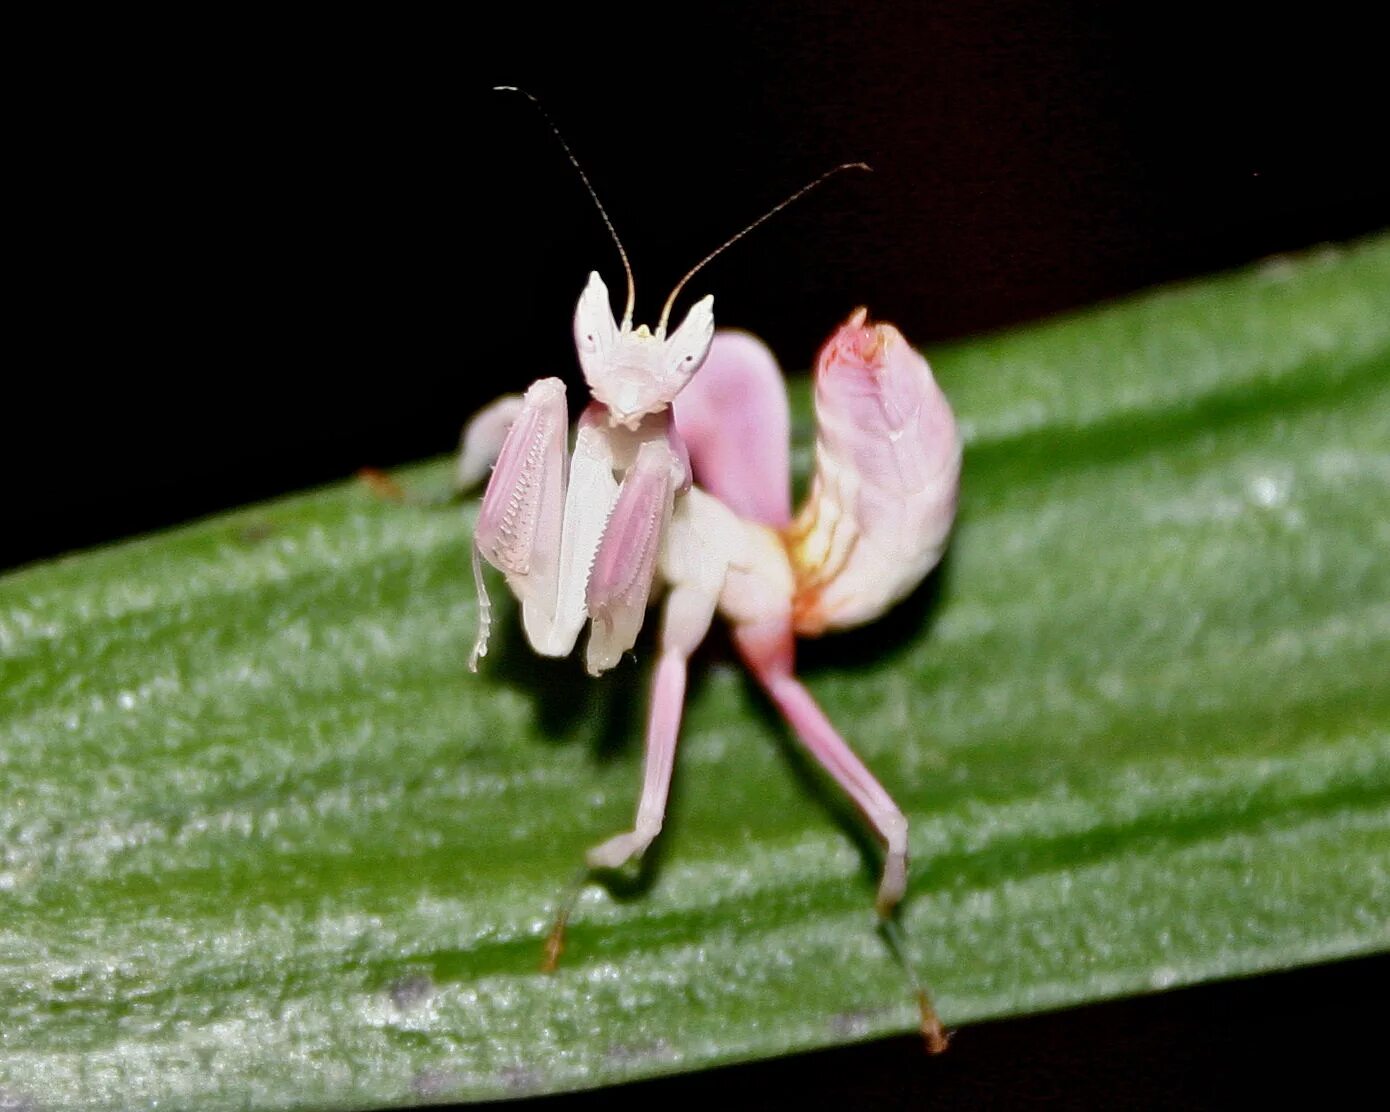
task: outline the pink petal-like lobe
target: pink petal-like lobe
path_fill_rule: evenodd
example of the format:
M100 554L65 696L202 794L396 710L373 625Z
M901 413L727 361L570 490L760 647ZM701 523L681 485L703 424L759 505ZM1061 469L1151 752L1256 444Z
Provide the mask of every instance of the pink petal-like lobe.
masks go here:
M793 613L798 634L809 635L870 622L911 592L941 556L955 515L962 449L954 417L925 360L891 324L868 324L866 310L859 309L828 341L817 358L814 399L817 421L816 468L807 500L786 535L798 583Z
M716 333L703 367L673 403L676 423L688 447L696 482L740 516L778 529L790 522L790 471L789 412L784 380L769 349L748 333L722 330Z

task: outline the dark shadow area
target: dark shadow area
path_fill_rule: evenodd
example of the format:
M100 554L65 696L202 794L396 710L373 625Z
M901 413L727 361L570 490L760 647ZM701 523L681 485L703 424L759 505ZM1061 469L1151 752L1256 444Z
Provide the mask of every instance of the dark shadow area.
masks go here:
M953 562L949 546L941 561L909 595L873 622L853 629L829 633L822 637L797 640L797 665L799 674L810 675L823 668L875 669L890 665L894 657L909 645L931 636L931 628L950 583ZM958 523L969 509L964 499Z
M504 605L496 605L493 613L492 644L480 668L492 680L512 688L534 704L542 738L550 742L567 745L586 733L595 734L595 748L601 753L621 747L630 735L622 719L623 709L613 685L594 680L584 671L581 652L561 659L540 656L531 649L521 624L520 607L507 600ZM490 585L495 598L506 593L505 584L496 589Z
M1383 1007L1390 988L1390 954L1032 1016L970 1025L957 1031L946 1054L929 1058L917 1038L908 1036L762 1062L630 1084L604 1091L481 1106L542 1110L632 1109L675 1106L789 1107L959 1110L1039 1108L1100 1109L1224 1109L1262 1107L1378 1108L1383 1090Z

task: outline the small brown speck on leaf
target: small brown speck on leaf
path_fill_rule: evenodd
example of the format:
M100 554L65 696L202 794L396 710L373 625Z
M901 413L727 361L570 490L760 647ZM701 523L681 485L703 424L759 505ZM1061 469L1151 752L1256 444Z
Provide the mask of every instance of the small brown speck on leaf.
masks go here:
M424 974L416 974L399 978L390 985L388 993L393 1004L400 1012L409 1011L428 1001L435 991L435 985L431 978Z

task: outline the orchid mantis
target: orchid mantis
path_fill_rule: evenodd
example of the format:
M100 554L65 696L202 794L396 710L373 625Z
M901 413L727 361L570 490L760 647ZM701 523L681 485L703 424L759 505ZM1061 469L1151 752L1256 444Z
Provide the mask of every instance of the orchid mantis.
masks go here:
M707 297L660 352L665 366L681 366L692 349L702 360L659 409L635 419L603 401L613 388L580 357L596 397L581 417L566 485L564 387L556 378L538 381L523 398L489 406L465 435L463 475L474 476L506 417L511 417L479 514L474 552L503 571L522 604L524 625L531 646L544 655L567 655L587 617L593 624L586 659L595 675L611 666L634 642L653 586L665 587L664 614L648 724L643 785L634 826L589 851L590 868L618 868L645 850L661 830L680 722L688 659L719 612L730 622L737 651L806 747L853 800L886 848L876 907L887 917L906 890L907 819L794 676L794 639L871 622L909 593L941 558L954 515L962 451L952 412L924 360L891 324L868 324L866 310L858 309L822 348L815 368L816 466L808 496L794 518L790 506L789 413L781 375L767 347L743 332L715 333ZM576 312L577 334L586 339L601 281L593 275Z
M474 530L473 564L480 605L479 633L470 667L486 652L490 613L480 562L500 570L520 603L526 639L541 655L566 656L588 621L586 666L595 676L612 667L635 642L654 591L665 596L647 728L642 786L633 826L590 849L585 860L589 869L617 869L644 852L662 829L681 718L689 659L719 613L730 623L736 650L806 748L852 799L885 848L875 907L886 923L905 892L908 860L907 819L794 675L794 639L869 623L912 591L942 555L955 511L962 451L952 412L927 363L892 325L871 323L859 308L822 348L815 367L816 467L805 505L791 514L788 404L780 371L768 349L747 333L714 331L713 297L705 296L668 335L670 312L682 287L711 257L831 175L824 175L778 205L692 268L669 296L655 329L633 328L634 285L626 254L587 178L565 146L613 236L627 271L628 303L619 321L599 274L592 273L576 307L573 334L590 395L569 451L565 386L557 377L539 380L523 396L503 398L478 414L465 430L457 479L463 488L481 480L495 459ZM945 1046L940 1027L919 987L929 1047ZM562 912L550 942L553 965L567 912Z

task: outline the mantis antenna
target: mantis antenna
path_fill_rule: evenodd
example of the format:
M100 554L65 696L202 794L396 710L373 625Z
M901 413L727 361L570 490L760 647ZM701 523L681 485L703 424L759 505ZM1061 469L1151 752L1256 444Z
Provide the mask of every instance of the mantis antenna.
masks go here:
M635 302L635 288L632 269L626 252L612 222L587 176L557 126L536 97L525 90L512 86L494 86L493 91L514 92L526 97L535 107L547 124L575 169L596 206L616 246L622 260L626 275L627 287L627 300L622 327L625 332L631 325Z
M790 205L831 177L843 171L857 169L872 173L872 168L865 162L851 162L841 164L827 171L775 205L704 257L681 278L666 301L655 333L660 337L664 334L676 297L687 282L706 265L728 248L776 214Z

